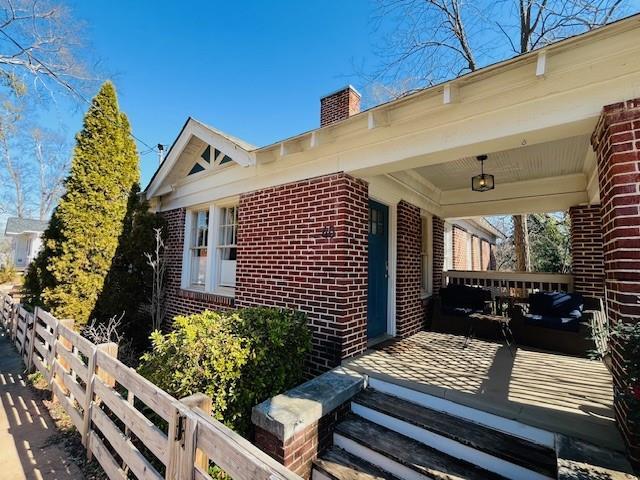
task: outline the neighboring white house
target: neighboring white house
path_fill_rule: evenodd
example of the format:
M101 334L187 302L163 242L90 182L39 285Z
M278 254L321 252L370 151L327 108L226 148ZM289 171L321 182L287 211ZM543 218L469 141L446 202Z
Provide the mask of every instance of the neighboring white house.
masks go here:
M10 261L18 271L23 271L35 257L40 250L42 245L41 236L47 226L47 222L39 220L12 217L7 220L5 231L5 236L11 238L11 254Z

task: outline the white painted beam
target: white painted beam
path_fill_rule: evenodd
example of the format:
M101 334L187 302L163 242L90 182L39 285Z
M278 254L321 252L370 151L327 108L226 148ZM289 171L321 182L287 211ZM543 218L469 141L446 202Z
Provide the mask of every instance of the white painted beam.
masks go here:
M537 57L536 68L536 75L538 78L542 78L545 76L546 72L546 66L547 54L546 50L542 50L538 53Z
M504 184L497 183L495 189L487 192L474 192L470 188L457 190L443 191L441 197L442 209L446 218L464 218L478 216L523 213L538 213L560 211L576 205L582 204L588 201L586 176L582 173L569 175L544 178Z
M524 198L501 200L486 202L479 202L459 204L444 206L442 208L444 218L449 219L462 219L477 216L503 215L537 213L549 213L568 210L571 207L588 203L587 191L580 192L550 195L541 195Z
M443 104L447 105L459 101L459 88L457 85L449 83L444 85L443 94Z

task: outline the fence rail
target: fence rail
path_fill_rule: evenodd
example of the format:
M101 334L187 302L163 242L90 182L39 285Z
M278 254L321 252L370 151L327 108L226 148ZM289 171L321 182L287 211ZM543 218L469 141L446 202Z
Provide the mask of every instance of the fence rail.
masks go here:
M89 459L93 457L100 463L109 478L123 480L132 476L141 479L212 479L208 472L211 462L221 468L233 479L296 480L300 478L243 438L210 416L212 399L201 393L179 401L125 365L117 359L117 345L113 343L94 344L73 330L73 320L59 320L44 310L37 307L32 314L8 295L0 303L0 322L24 361L28 373L37 370L46 379L54 397L64 409L80 434Z
M517 292L529 294L538 291L556 291L573 292L573 278L571 274L551 273L525 272L479 271L448 270L443 272L443 284L462 284L485 287L491 290L494 295L510 296Z

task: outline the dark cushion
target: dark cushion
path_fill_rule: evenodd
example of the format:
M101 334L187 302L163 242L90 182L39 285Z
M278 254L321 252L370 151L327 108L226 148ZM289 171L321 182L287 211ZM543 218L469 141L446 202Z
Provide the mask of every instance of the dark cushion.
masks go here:
M555 330L577 332L579 331L580 323L578 318L564 317L553 316L528 313L524 315L525 323L529 325L534 325L540 327L547 328Z
M553 292L538 292L529 295L529 313L536 315L580 319L584 308L584 299L581 295L573 293Z
M442 307L445 312L449 311L455 314L454 310L459 309L457 314L466 314L474 312L482 312L485 310L486 302L491 300L491 295L490 291L481 288L462 285L454 284L441 288L440 292ZM461 313L463 310L469 310L465 313Z

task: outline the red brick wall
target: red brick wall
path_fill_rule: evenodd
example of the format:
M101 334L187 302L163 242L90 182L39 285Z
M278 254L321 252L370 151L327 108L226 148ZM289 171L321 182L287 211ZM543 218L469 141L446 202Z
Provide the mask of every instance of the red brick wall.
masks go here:
M366 183L343 173L339 173L244 194L240 197L236 286L236 305L241 306L264 305L297 309L307 312L313 336L313 350L309 366L311 374L319 374L338 365L342 359L361 353L366 347L367 296L368 190ZM326 238L322 231L333 232L334 236Z
M571 222L572 271L574 282L574 289L585 295L604 298L604 259L602 233L601 205L581 206L572 207L569 211Z
M397 267L396 290L396 335L400 338L405 338L420 331L424 322L424 307L421 298L421 253L422 223L419 208L402 200L397 207Z
M452 225L452 265L454 270L468 270L471 268L468 264L468 233L463 229L456 225Z
M320 123L321 127L340 121L360 112L360 95L349 86L343 89L327 96L321 99L321 119Z
M480 238L472 234L471 241L471 251L472 249L471 256L472 262L471 269L476 271L481 269L481 255L480 242Z
M310 478L313 462L322 452L333 444L333 432L336 424L340 422L350 411L350 402L347 402L296 434L284 442L271 433L259 427L255 426L255 443L259 448L289 469L306 479Z
M640 318L640 98L605 107L591 139L597 156L600 192L606 293L609 322L637 322ZM631 458L640 465L640 427L631 425L627 420L629 407L618 394L615 403L616 413L620 428L630 448ZM618 390L630 388L625 383L622 367L623 353L619 346L613 345L613 362L614 384Z
M160 213L167 221L167 237L166 244L167 266L166 277L167 281L166 296L166 307L168 323L176 316L202 312L204 310L223 310L233 307L233 299L226 297L199 292L186 291L181 289L181 282L184 242L186 209L182 208Z
M481 241L481 270L485 271L491 269L491 251L490 244L487 240L483 239Z
M437 296L439 294L443 278L442 273L444 265L444 220L434 215L432 224L433 240L432 239L433 249L433 259L432 263L433 267L433 294Z

